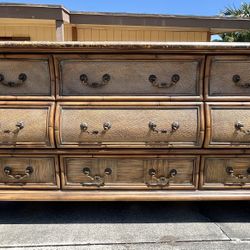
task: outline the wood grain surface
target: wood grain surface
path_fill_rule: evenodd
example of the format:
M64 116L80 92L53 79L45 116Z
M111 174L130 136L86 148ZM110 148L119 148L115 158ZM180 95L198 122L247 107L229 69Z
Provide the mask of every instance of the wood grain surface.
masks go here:
M249 92L250 80L250 47L246 45L180 44L146 44L96 43L28 44L0 44L0 74L4 75L5 82L15 83L20 73L25 73L28 77L22 85L13 87L7 86L0 82L0 200L41 200L102 201L135 200L139 201L210 200L250 200L249 183L250 163L250 96ZM100 83L104 74L110 74L110 79L107 84L94 88L92 83ZM89 85L80 80L80 74L87 74ZM149 75L156 75L156 86L149 81ZM170 82L175 73L180 78L174 85ZM180 127L174 132L171 125L177 121ZM25 175L28 166L33 166L33 172L29 175ZM104 131L103 126L105 122L111 123L111 128ZM156 124L155 131L149 128L149 121ZM19 122L23 122L24 128L17 130ZM87 130L80 128L83 123L87 124ZM171 170L176 170L174 177L170 175ZM99 186L94 182L98 179L102 181ZM6 172L6 167L11 168L11 173ZM25 176L22 180L18 180L19 176ZM156 173L150 175L152 168ZM242 125L237 129L237 123Z

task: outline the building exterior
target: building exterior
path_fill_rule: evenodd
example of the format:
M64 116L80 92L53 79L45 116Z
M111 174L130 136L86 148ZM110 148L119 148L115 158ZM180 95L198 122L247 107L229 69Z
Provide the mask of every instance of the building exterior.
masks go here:
M154 15L144 14L108 13L72 12L59 5L38 5L14 4L2 3L0 6L0 40L9 40L52 41L163 41L174 41L205 42L211 40L211 35L227 32L249 29L250 25L250 19L240 18L193 16Z

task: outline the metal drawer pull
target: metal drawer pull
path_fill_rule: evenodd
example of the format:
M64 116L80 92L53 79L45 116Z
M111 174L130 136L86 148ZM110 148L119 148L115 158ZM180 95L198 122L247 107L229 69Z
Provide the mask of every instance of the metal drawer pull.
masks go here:
M240 82L241 80L240 76L236 74L237 75L233 75L232 80L235 84L237 86L244 88L249 88L250 87L250 83L242 83Z
M244 123L240 121L237 121L235 124L235 130L236 130L243 133L247 135L250 135L250 130L245 130L244 127Z
M83 174L91 180L91 182L86 182L80 183L84 186L98 186L96 187L104 186L105 184L105 177L106 176L102 177L98 175L91 176L90 174L91 174L90 168L86 168L88 167L82 169L83 173ZM104 170L104 174L106 175L110 175L112 174L112 170L111 168L107 168Z
M110 122L104 122L103 125L103 130L99 131L98 130L88 131L88 124L84 122L80 124L81 133L82 132L84 132L90 134L95 134L95 135L99 134L103 133L102 134L106 132L111 129L112 125Z
M158 80L157 76L152 74L153 75L150 75L148 79L149 81L150 82L151 82L153 86L160 88L168 88L175 85L180 79L180 76L177 74L172 75L171 80L172 81L168 83L166 82L158 82Z
M24 128L24 122L22 121L18 122L17 122L15 126L17 127L13 130L3 130L2 132L7 134L11 133L16 134L21 130Z
M237 176L234 172L234 169L231 167L226 167L226 169L225 170L227 174L234 178L238 181L240 182L234 183L224 183L224 185L229 186L241 186L245 185L245 182L247 178L248 180L250 173L250 166L246 171L246 175L241 174L237 174Z
M160 186L161 187L168 186L169 184L170 179L174 178L177 174L177 170L175 169L170 170L169 175L167 177L165 176L156 177L156 170L152 168L153 169L149 169L148 173L151 177L151 179L147 182L146 183L147 186L154 187Z
M18 77L18 81L16 82L9 81L5 81L5 78L3 74L0 74L0 82L4 85L10 87L17 87L23 84L27 79L27 75L24 73L20 73Z
M13 172L11 167L10 166L6 166L4 169L4 171L5 175L6 175L11 178L13 179L20 180L21 180L30 176L33 172L33 167L31 166L26 167L25 172L24 174L12 174L12 172Z
M179 122L173 122L171 125L171 129L169 131L166 129L157 129L157 125L153 122L151 120L148 124L149 129L154 132L157 133L172 133L176 132L179 128L180 127Z
M86 85L87 86L94 88L101 87L107 84L108 84L109 80L110 82L111 76L108 74L104 74L102 77L102 81L100 82L94 82L90 83L88 80L88 76L85 74L81 74L80 77L80 81Z

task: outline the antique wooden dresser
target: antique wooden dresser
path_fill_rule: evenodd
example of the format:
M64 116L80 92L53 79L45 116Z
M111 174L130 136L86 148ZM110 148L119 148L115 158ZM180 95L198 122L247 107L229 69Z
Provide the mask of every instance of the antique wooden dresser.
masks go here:
M84 201L121 200L235 200L250 199L250 43L117 43L113 42L99 43L91 42L87 43L69 42L56 43L18 42L2 42L0 48L0 200L80 200Z

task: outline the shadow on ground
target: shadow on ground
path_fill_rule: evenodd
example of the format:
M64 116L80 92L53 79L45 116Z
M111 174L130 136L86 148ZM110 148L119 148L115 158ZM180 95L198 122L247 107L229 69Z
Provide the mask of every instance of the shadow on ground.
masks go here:
M72 223L152 223L205 222L250 222L250 201L230 202L225 202L0 202L0 224L43 224Z

